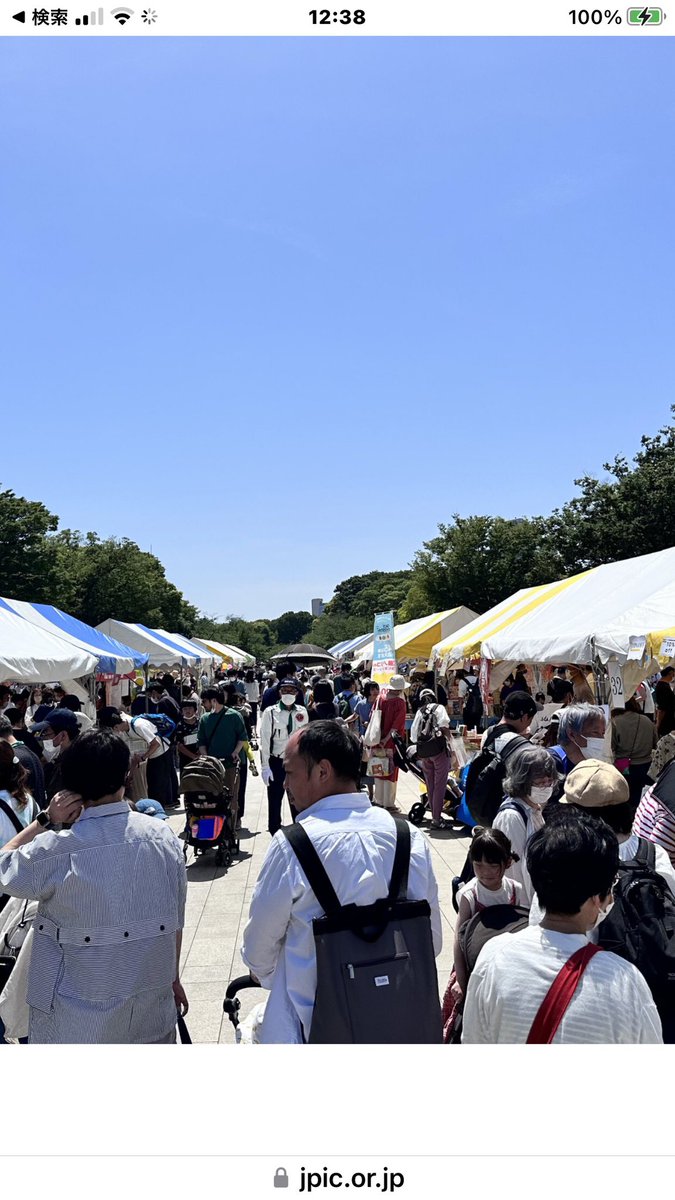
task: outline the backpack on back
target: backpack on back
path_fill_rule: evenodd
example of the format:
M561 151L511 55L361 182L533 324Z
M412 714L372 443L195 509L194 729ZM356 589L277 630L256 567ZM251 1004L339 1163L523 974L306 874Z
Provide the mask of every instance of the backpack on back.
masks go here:
M511 755L520 748L530 744L525 737L515 734L508 740L500 752L495 751L494 744L500 734L491 737L469 765L465 787L465 799L470 812L477 824L488 827L492 825L504 797L503 789L507 763Z
M436 711L439 706L436 702L425 705L422 710L423 717L416 744L417 748L417 758L433 757L442 753L448 749L448 744L444 735L436 730Z
M140 719L147 720L154 725L158 735L163 741L170 742L176 730L176 723L170 718L162 713L148 713L139 714L131 719L131 727L135 730L135 722Z
M598 945L617 954L638 968L649 985L662 1018L672 1024L675 1013L675 901L666 882L655 870L655 845L640 837L637 855L631 860L619 864L619 880L614 887L614 906L598 928Z
M428 900L407 900L411 836L408 821L394 818L396 827L396 849L388 896L367 906L341 905L314 845L300 822L282 829L325 915L313 921L317 974L317 990L308 1042L318 1044L437 1044L442 1042L441 1012Z
M464 681L467 687L467 693L462 715L464 723L470 726L477 725L479 720L483 716L484 708L480 690L479 682L471 683L465 678Z
M350 703L350 698L354 693L350 693L342 692L338 698L338 714L341 718L346 720L353 715L353 710Z

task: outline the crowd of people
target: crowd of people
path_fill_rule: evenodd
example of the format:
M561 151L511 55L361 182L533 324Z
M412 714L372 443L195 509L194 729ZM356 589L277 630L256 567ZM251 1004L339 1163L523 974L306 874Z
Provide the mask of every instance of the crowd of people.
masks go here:
M430 830L456 837L457 796L464 795L473 826L467 861L454 883L457 910L452 969L436 1029L431 1016L418 1040L481 1042L675 1042L675 764L675 671L669 667L610 714L595 702L586 674L578 668L557 668L544 691L533 690L526 664L519 664L500 691L495 717L478 716L478 675L461 669L452 683L464 709L458 722L449 703L450 682L423 668L392 676L384 687L346 661L335 674L327 665L305 670L283 659L272 670L227 668L213 678L162 674L117 707L99 695L95 720L64 687L0 688L0 1005L0 1019L9 1040L40 1042L167 1042L175 1039L176 1016L190 1007L179 977L186 890L184 847L165 819L179 805L183 773L204 756L219 760L240 828L246 817L246 781L261 768L271 840L252 900L241 953L253 979L270 991L259 1041L300 1043L318 1039L315 1011L318 974L316 925L331 903L344 913L379 911L404 856L406 887L397 899L425 907L428 955L441 953L442 923L429 839L419 826L402 822L397 797L399 770L413 769L425 783ZM284 803L330 879L313 887L284 816ZM480 746L467 768L458 757L461 727L482 727ZM423 962L411 955L409 986L429 977ZM385 1031L388 995L377 995ZM359 1005L376 1004L361 984ZM393 896L380 935L397 910Z

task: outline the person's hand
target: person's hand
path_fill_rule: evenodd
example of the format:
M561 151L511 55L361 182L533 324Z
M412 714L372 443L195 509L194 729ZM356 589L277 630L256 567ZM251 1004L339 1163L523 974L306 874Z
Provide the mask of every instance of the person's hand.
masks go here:
M232 754L231 756L231 760L233 764L238 765L239 763L239 755L237 754Z
M273 778L272 770L268 767L263 767L261 773L261 777L264 785L268 787Z
M172 985L174 997L179 1014L184 1017L187 1013L189 1009L189 1004L187 997L180 980L175 980Z
M83 807L82 797L74 792L64 790L56 793L49 803L47 810L50 821L54 824L73 824L81 814Z

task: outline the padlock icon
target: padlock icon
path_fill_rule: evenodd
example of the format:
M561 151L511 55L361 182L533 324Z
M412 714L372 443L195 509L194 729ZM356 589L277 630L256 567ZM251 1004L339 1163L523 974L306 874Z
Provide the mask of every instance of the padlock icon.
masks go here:
M275 1188L287 1188L289 1183L287 1172L284 1168L278 1167L274 1176L274 1184Z

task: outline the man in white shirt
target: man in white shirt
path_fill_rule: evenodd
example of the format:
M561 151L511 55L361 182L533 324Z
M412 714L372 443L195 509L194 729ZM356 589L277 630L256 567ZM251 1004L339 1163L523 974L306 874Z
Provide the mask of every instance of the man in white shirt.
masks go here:
M279 686L279 699L264 710L260 720L259 744L261 759L261 778L268 791L268 830L273 836L281 827L281 812L285 786L285 773L284 754L290 737L299 730L308 727L308 710L298 703L297 681L289 677L282 680ZM296 815L290 796L292 818Z
M541 907L546 911L543 921L518 933L498 935L485 945L469 980L464 1012L463 1041L469 1043L526 1043L537 1014L562 969L571 957L588 945L588 936L612 906L612 890L619 864L618 840L610 829L579 809L560 814L533 837L528 846L527 865ZM635 967L610 951L599 950L588 962L551 1040L557 1043L662 1043L661 1023L648 985Z
M314 721L306 730L290 737L284 756L287 783L304 829L314 844L341 904L369 905L387 895L392 872L397 829L391 815L371 805L366 794L359 792L361 750L359 742L335 721ZM255 889L241 954L251 973L271 992L265 1013L261 1041L269 1043L299 1043L309 1038L316 988L316 962L312 922L324 912L310 888L284 833L278 832L271 843ZM422 832L412 827L408 898L429 901L435 953L441 952L442 936L437 884L433 872L428 844Z

